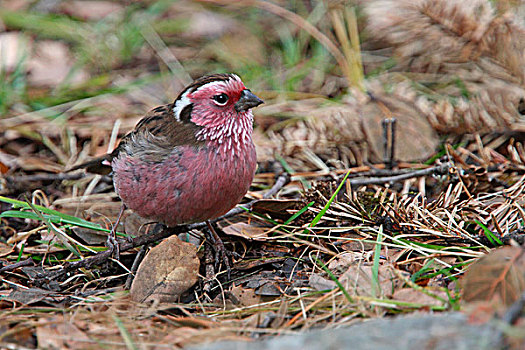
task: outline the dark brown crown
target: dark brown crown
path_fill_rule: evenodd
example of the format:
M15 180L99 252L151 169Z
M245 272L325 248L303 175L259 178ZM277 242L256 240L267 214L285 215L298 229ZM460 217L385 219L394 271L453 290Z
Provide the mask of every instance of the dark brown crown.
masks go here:
M176 101L180 99L184 93L188 91L192 92L196 90L200 87L209 83L219 81L226 81L236 77L232 74L221 74L217 73L219 74L213 74L201 77L197 79L192 83L185 88L178 96L176 100Z

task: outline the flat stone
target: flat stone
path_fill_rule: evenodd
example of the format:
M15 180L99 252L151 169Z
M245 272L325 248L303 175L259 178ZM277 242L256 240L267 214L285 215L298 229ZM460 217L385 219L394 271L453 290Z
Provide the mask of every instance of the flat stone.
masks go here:
M298 335L277 337L262 341L246 342L220 342L189 348L195 350L261 350L265 349L280 350L323 350L336 349L369 350L386 349L392 350L423 349L445 350L472 349L496 349L501 348L503 344L498 336L499 332L494 327L487 324L481 325L473 325L469 323L466 315L459 313L447 313L443 314L418 314L393 318L375 319L351 326L335 329L319 331L313 331Z

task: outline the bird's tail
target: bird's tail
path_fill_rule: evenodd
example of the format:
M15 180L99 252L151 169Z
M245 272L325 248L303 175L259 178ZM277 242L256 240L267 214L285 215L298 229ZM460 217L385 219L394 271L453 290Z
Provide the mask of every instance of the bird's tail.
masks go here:
M86 171L95 174L106 175L110 174L112 170L111 165L111 161L114 155L110 154L105 155L100 157L95 158L91 160L75 166L65 172L71 172L80 169L86 169Z

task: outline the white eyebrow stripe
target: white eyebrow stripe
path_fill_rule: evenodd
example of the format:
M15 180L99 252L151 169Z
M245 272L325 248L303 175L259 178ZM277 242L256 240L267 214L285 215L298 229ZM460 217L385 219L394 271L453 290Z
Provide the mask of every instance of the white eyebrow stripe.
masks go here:
M189 91L187 91L177 100L176 100L174 105L173 110L176 120L180 122L180 114L183 109L187 106L192 103L188 97Z

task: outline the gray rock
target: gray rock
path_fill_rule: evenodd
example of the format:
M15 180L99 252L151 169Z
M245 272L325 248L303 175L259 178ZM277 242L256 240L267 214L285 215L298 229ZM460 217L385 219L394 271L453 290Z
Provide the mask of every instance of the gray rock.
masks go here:
M313 331L298 335L277 337L262 341L246 342L219 342L190 348L196 350L261 350L265 349L280 350L314 350L350 349L354 350L383 349L395 350L418 349L441 349L445 350L478 349L494 349L501 348L500 332L493 326L487 324L483 325L474 325L468 324L466 316L460 313L447 313L445 314L418 314L393 318L375 319L358 324L342 328L319 331Z

